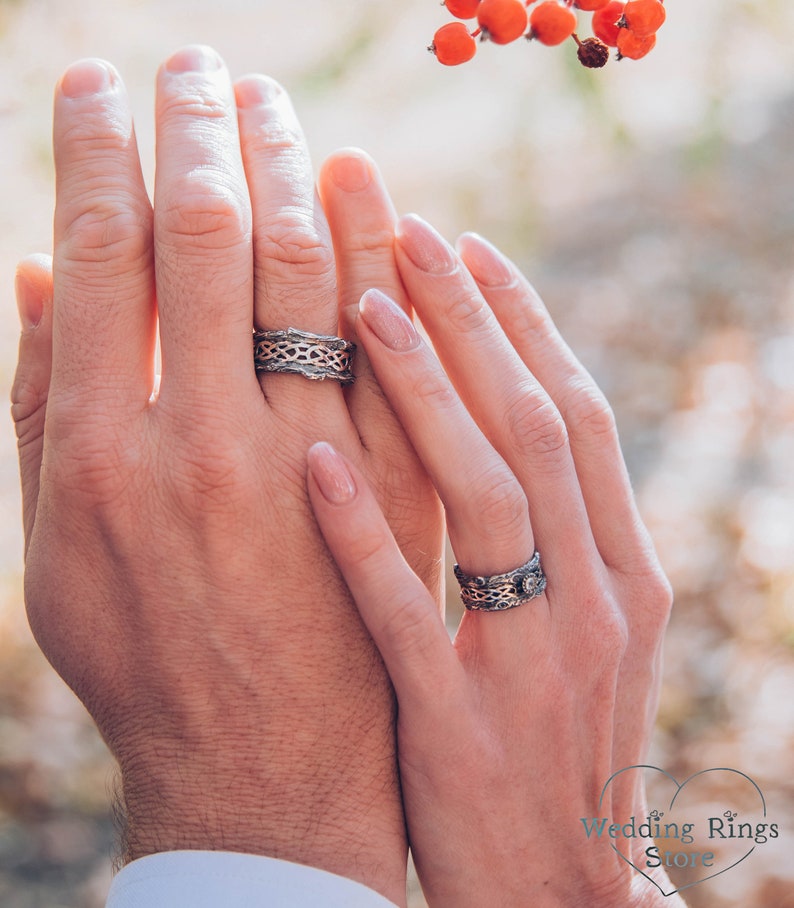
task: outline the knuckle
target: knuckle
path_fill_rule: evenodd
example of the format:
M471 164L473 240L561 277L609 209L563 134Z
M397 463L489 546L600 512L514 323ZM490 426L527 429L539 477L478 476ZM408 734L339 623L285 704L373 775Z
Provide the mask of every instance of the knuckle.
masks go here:
M78 265L111 263L131 265L149 257L151 245L151 220L149 212L137 206L130 206L126 200L115 199L106 193L98 194L81 199L81 210L67 225L62 235L59 252L65 262Z
M179 499L186 503L184 510L205 514L209 511L217 511L219 505L226 510L230 501L235 500L239 497L237 491L241 485L237 466L229 456L201 456L194 458L184 458L175 472L175 486Z
M257 230L255 246L257 268L265 273L281 266L290 273L296 273L303 276L322 277L335 277L335 263L332 248L324 232L319 229L312 216L307 213L306 215L285 216L274 219Z
M158 118L163 125L163 130L168 131L170 127L182 133L187 121L196 132L215 130L215 126L211 125L214 120L232 123L232 116L228 102L222 94L215 92L205 83L203 91L198 84L177 92L162 93L159 101ZM208 135L204 135L204 143L210 143L212 138Z
M594 611L592 627L593 639L598 641L600 651L609 660L615 660L619 663L625 654L629 644L629 633L627 623L620 609L613 603L608 601Z
M182 445L175 451L169 452L168 456L173 457L171 473L172 491L175 497L177 508L188 518L203 520L221 514L235 513L240 519L258 505L251 491L258 488L255 462L246 446L233 438L221 427L216 427L214 432L203 430L196 432L186 430L182 437Z
M661 567L657 565L649 569L642 579L643 588L642 601L643 619L658 629L662 629L667 625L672 609L674 596L672 585Z
M543 306L530 304L525 304L511 312L511 323L516 336L526 338L533 338L538 342L548 343L556 340L557 332L548 314Z
M410 390L413 397L422 405L435 412L453 409L457 405L458 399L455 390L444 374L435 369L423 373L415 377Z
M426 602L416 596L401 602L390 610L380 629L380 635L386 649L401 662L410 659L423 659L432 655L435 641L434 637L428 633Z
M560 459L568 449L568 433L565 423L555 405L545 393L535 388L528 390L521 390L515 400L506 407L504 416L508 436L519 451Z
M365 571L371 566L373 570L377 571L387 549L388 545L388 539L386 533L381 529L359 534L350 542L347 556L350 566L358 570Z
M604 676L612 677L621 664L628 649L630 640L628 624L621 610L612 598L601 593L595 593L584 605L586 617L574 632L579 660L592 668L594 679Z
M448 320L453 327L459 330L467 332L480 330L490 322L492 315L490 310L482 297L464 291L448 302L445 313Z
M393 229L372 229L374 230L355 231L348 234L344 239L344 248L348 254L364 254L368 256L381 256L385 254L391 259L394 239Z
M475 520L487 532L495 535L513 538L526 529L528 518L528 510L526 497L518 482L506 467L499 467L487 475L481 477L473 485L478 491L471 499L471 504L475 511Z
M178 243L181 251L223 250L237 248L250 234L250 210L248 202L238 188L229 185L228 180L219 175L214 180L204 171L192 171L175 180L170 186L167 195L157 213L162 241L167 245Z
M101 519L111 526L114 522L114 515L125 512L121 503L132 483L133 477L140 473L142 455L137 445L126 443L115 443L110 436L102 432L95 432L90 439L80 437L80 441L67 439L61 444L56 444L56 452L46 466L48 485L56 497L66 502L72 512L94 514L96 519Z
M14 380L11 392L11 414L18 442L21 448L40 439L43 434L44 426L44 420L42 414L46 407L48 395L48 387L42 387L26 374L18 372Z
M595 385L588 381L574 388L568 401L565 406L567 422L578 431L596 438L616 436L617 432L614 414L605 396Z
M261 118L258 128L245 130L242 136L242 141L246 156L269 168L275 166L277 170L297 174L304 174L310 168L309 155L302 130L292 117L285 118L282 111L276 114L271 110L263 109L258 113Z
M130 139L129 125L122 120L106 116L108 111L97 108L87 112L79 117L72 117L62 128L55 147L57 157L72 166L85 169L85 177L90 178L93 173L93 168L98 162L102 162L102 171L106 168L108 161L115 157L126 159L129 153Z

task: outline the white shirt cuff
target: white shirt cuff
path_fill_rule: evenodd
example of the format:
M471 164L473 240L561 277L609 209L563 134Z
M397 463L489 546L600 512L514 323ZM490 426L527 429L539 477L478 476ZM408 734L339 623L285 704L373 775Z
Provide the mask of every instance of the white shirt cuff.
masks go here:
M127 865L113 880L105 908L217 908L221 905L227 908L301 908L319 906L326 908L395 908L394 904L364 885L319 869L267 857L224 852L176 851L147 856Z

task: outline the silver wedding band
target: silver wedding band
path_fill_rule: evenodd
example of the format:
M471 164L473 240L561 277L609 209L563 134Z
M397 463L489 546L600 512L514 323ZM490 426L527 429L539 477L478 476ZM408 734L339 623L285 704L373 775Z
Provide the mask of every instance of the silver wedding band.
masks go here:
M469 610L484 611L499 611L515 608L541 595L546 588L547 582L541 566L539 554L537 550L528 562L509 572L487 576L478 576L465 574L456 563L453 571L461 587L461 598L465 607Z
M290 327L285 330L253 331L253 350L255 369L259 372L299 374L310 380L332 380L344 385L352 384L356 379L352 371L355 344L336 336L314 334Z

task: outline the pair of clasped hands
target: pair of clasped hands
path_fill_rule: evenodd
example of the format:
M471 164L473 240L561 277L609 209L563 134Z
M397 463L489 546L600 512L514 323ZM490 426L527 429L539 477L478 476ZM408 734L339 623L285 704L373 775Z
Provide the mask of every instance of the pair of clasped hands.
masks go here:
M339 151L323 164L316 188L307 149L289 97L272 79L253 75L234 82L215 51L193 45L168 58L157 75L157 157L153 206L145 190L126 92L116 69L98 60L76 62L56 87L54 123L57 190L53 257L31 256L18 267L17 294L23 327L13 399L23 486L27 612L40 648L88 709L121 768L125 873L147 856L189 851L210 865L215 851L265 856L339 875L380 904L404 905L409 843L429 906L639 906L672 903L606 843L587 840L580 817L606 816L619 823L645 809L642 784L603 784L618 769L643 762L656 708L662 635L671 595L634 505L609 406L556 330L539 297L511 263L483 239L466 233L454 249L416 215L398 219L374 163L359 150ZM548 584L544 595L505 613L466 612L452 643L441 618L443 525L462 569L483 576L513 570L539 549ZM251 330L292 327L356 341L355 385L254 372ZM432 343L432 350L411 323L415 311ZM161 380L155 378L156 337L161 349Z

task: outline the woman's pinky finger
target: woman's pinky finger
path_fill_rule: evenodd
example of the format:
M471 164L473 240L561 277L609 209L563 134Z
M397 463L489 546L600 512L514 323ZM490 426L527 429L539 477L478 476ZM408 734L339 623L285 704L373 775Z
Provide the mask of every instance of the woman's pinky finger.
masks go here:
M449 698L463 690L464 674L433 598L405 561L374 496L360 473L327 443L320 442L308 451L308 490L316 518L328 546L354 598L362 618L381 654L394 686L401 709L419 710L456 708Z
M17 367L11 395L11 411L17 437L23 502L23 516L26 550L30 541L38 498L46 410L52 367L52 306L53 292L52 259L49 255L30 255L18 265L16 277L16 296L22 326Z

